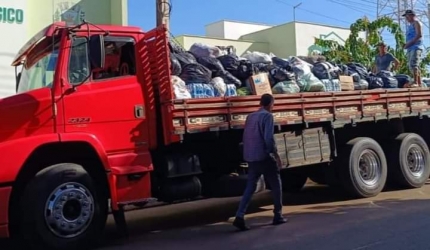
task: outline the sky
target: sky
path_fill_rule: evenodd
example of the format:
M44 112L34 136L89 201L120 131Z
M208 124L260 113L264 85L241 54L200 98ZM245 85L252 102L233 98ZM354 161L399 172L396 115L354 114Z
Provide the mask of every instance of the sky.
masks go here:
M205 35L205 25L221 20L228 20L252 22L273 25L277 25L293 21L293 6L301 4L295 11L296 21L303 21L337 26L348 27L358 19L366 16L371 20L376 18L377 4L377 0L170 0L172 5L171 14L171 21L170 28L173 35ZM128 7L129 25L138 26L145 30L149 30L155 27L156 18L155 17L155 0L128 0L129 9ZM390 43L395 40L390 37L385 37L386 42Z

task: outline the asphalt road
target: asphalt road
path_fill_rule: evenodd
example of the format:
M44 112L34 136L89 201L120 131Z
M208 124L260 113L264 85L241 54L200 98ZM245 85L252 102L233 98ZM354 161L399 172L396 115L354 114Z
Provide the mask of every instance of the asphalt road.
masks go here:
M211 250L249 249L280 250L288 249L299 250L303 249L310 250L360 250L364 249L391 250L421 250L430 249L430 241L428 237L430 230L430 184L420 189L397 191L387 191L374 198L369 199L349 200L339 193L324 187L312 186L298 194L284 196L284 213L289 219L289 223L278 226L271 226L271 200L270 193L263 193L256 196L247 218L252 230L245 232L236 232L231 224L239 198L217 199L191 202L129 212L127 216L131 235L127 240L118 238L111 219L108 224L103 242L99 250L163 249ZM5 250L14 249L6 240L0 243L0 249Z

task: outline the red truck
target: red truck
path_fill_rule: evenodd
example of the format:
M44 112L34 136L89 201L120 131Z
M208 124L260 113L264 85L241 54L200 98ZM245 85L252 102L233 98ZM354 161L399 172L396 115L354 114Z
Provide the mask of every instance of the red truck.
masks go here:
M54 23L33 37L20 51L12 65L22 67L21 73L17 74L17 94L0 100L0 115L6 119L0 126L0 151L4 155L0 159L0 237L17 237L29 245L57 249L76 249L87 246L98 238L103 230L110 208L120 229L125 230L124 208L129 205L143 206L155 200L167 203L220 195L236 195L242 193L246 170L243 163L240 144L246 115L258 109L259 96L176 100L172 91L168 40L165 27L159 27L147 33L136 27L82 25L67 27L62 23ZM430 174L429 134L430 94L428 89L418 89L378 90L277 95L274 111L277 146L283 163L281 173L284 191L298 191L304 186L307 178L341 188L358 198L376 196L389 182L409 189L423 186Z

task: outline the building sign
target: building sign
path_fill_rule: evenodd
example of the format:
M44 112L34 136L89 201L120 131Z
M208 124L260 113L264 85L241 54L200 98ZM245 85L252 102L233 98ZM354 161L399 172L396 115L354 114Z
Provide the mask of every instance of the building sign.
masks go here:
M24 20L24 12L22 9L18 9L3 7L0 6L0 23L20 24L22 24Z
M327 34L321 34L319 35L319 39L326 40L330 40L335 41L342 45L343 43L344 45L345 41L344 39L334 32L331 32ZM321 55L326 49L314 44L315 45L311 45L308 49L308 56L310 56Z
M55 23L57 21L65 21L67 26L73 26L81 23L84 18L85 20L85 13L82 8L80 4L78 4L78 1L67 1L63 0L55 5L54 16L53 18Z

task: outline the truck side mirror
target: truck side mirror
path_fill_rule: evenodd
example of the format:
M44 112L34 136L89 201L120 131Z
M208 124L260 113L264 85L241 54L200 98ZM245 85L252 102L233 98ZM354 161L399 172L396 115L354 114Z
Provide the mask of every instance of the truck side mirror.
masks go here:
M16 77L16 92L18 92L19 84L21 76L21 72L17 74Z
M89 58L92 65L93 69L97 69L104 68L105 60L105 58L104 35L92 35L89 40Z

